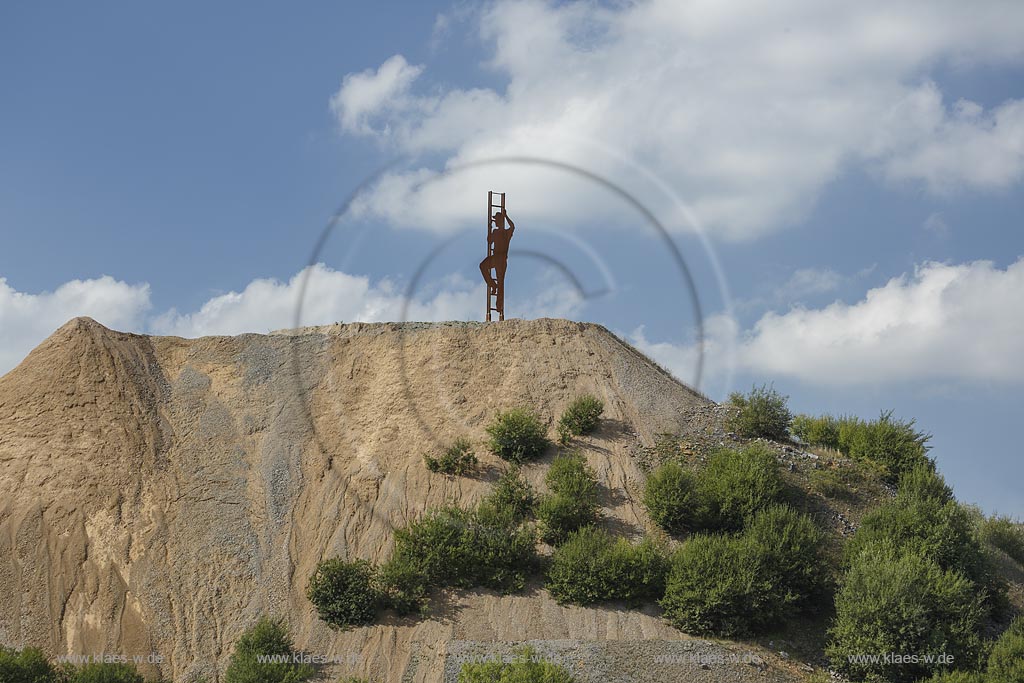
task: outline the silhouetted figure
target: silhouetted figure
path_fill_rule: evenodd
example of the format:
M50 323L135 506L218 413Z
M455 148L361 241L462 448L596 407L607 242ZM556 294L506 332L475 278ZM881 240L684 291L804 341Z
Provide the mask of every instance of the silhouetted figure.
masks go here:
M499 313L499 320L504 320L504 280L507 267L507 261L509 244L515 229L514 223L503 208L492 215L488 227L488 255L480 264L480 270L488 287L488 303L487 320L491 319L490 295L494 295L496 299L494 310Z

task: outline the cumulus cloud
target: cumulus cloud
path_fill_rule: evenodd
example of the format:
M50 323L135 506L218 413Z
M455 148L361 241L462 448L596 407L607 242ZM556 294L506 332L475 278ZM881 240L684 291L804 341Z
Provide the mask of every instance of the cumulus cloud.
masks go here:
M940 64L969 69L982 64L1020 64L1024 51L1017 28L1024 22L1024 4L1010 0L979 5L948 0L901 3L867 2L838 5L796 0L736 4L663 0L605 6L590 2L550 4L531 0L500 0L481 9L470 22L486 43L487 67L504 78L504 87L466 89L445 85L418 86L430 73L396 54L377 70L348 76L331 103L342 127L352 133L376 135L400 151L441 153L449 166L504 155L535 155L574 163L636 189L638 173L617 159L620 154L635 160L677 189L699 221L721 237L746 239L800 220L813 205L821 190L850 167L861 166L894 183L919 183L932 192L1003 188L1020 181L1024 169L1024 102L1012 99L988 111L967 100L948 102L928 76ZM418 226L443 230L477 218L475 208L455 199L496 186L532 203L519 209L572 220L585 205L590 216L609 208L603 191L556 173L546 174L530 168L487 168L487 180L464 177L420 187L426 171L395 172L365 201L363 207L402 225L394 205L416 213ZM676 230L688 224L661 195L644 195Z
M1024 101L1016 100L1004 104L987 113L976 103L960 99L954 106L952 115L935 120L928 120L928 129L921 131L900 148L894 150L886 162L887 176L897 180L923 180L931 191L937 194L950 194L966 188L1001 189L1019 182L1024 174ZM940 108L939 102L932 102L931 108Z
M784 313L768 312L745 332L724 323L709 327L710 369L720 374L731 369L769 378L788 376L816 385L886 384L911 381L939 381L1024 382L1024 365L1020 361L1020 341L1024 336L1024 257L1002 270L987 260L955 265L930 262L867 292L864 298L853 305L838 301L817 310L797 306ZM691 371L692 349L650 342L641 333L633 337L640 347L685 379ZM729 357L720 352L731 347L736 350Z
M413 100L408 97L409 87L422 71L423 67L408 64L402 55L395 55L386 61L377 69L346 75L340 88L330 101L331 110L336 116L343 130L355 133L368 134L377 132L371 124L373 119L389 111L406 111ZM386 128L379 132L387 132Z
M212 298L193 313L166 312L152 321L151 328L154 333L191 337L210 335L233 335L248 332L261 332L294 327L302 282L307 280L300 324L310 325L357 321L372 322L401 320L405 292L386 279L374 283L368 277L348 274L317 263L301 271L286 281L271 279L255 279L239 292L231 292ZM445 287L427 298L413 299L409 305L405 319L431 321L457 319L478 316L484 290L457 278L449 278Z
M20 362L33 347L70 319L79 316L89 316L108 326L121 329L138 330L143 328L146 314L150 307L150 293L148 284L129 284L107 276L94 279L73 280L63 284L53 291L35 294L20 292L10 286L5 278L0 278L0 373L8 371Z

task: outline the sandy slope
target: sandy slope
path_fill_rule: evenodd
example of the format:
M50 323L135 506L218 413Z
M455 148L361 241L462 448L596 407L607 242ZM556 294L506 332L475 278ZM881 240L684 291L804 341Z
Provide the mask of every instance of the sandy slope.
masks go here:
M101 652L164 656L161 672L178 680L223 669L236 637L262 613L283 615L291 625L298 645L308 652L337 656L347 663L336 670L375 676L376 680L442 681L446 653L476 641L579 640L606 669L589 675L585 661L577 671L587 680L614 680L673 680L714 675L696 665L678 664L633 679L620 651L602 651L600 641L688 641L651 612L557 606L540 588L512 597L472 591L440 596L433 619L387 623L336 634L318 621L302 590L318 560L333 555L383 560L391 551L392 528L449 499L468 504L486 494L501 464L480 449L485 471L480 477L452 479L426 472L421 457L461 434L481 444L486 423L499 408L529 405L551 419L578 393L593 392L605 400L607 418L600 432L586 442L586 455L607 488L604 512L620 532L639 533L650 523L636 500L643 477L634 452L661 432L686 431L685 412L707 402L599 326L558 320L512 321L490 324L350 324L263 335L186 339L139 336L112 331L83 317L66 324L0 381L0 643L39 646L53 654ZM717 673L715 680L764 679L764 670L745 665ZM537 463L526 472L539 485L547 463ZM710 643L690 641L684 648L718 648Z

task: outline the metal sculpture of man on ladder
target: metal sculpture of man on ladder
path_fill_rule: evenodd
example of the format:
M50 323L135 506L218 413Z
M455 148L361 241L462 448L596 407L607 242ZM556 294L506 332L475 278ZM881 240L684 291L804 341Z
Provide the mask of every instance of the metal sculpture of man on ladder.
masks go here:
M505 211L505 193L489 192L488 197L487 241L488 255L480 264L480 270L487 285L487 304L486 321L492 321L491 312L497 312L500 320L504 320L504 280L507 264L509 244L516 227ZM500 199L499 204L494 202L496 197ZM499 209L491 215L493 209ZM494 301L492 306L492 296Z

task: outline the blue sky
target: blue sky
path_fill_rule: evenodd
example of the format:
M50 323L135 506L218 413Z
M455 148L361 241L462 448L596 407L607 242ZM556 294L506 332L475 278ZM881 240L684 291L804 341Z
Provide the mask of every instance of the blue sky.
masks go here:
M305 3L301 6L231 3L9 5L0 10L0 279L0 371L6 371L67 318L87 314L114 328L189 336L290 327L300 278L320 232L347 195L384 164L395 163L338 223L312 269L302 323L397 319L409 280L435 247L445 245L425 267L410 316L433 319L480 319L483 295L475 264L482 258L485 191L505 190L517 226L508 278L508 313L526 317L552 315L602 322L645 350L685 380L693 379L696 319L683 280L658 233L614 193L577 175L547 166L491 162L520 155L574 166L607 179L642 202L668 230L693 274L705 321L705 391L721 401L729 390L772 380L798 411L874 414L890 408L933 434L933 454L961 497L989 510L1024 516L1024 470L1014 429L1022 408L1024 312L1024 42L1024 7L1017 3L858 3L838 9L811 2L542 3L510 1L487 3ZM535 254L550 254L580 282L586 296L575 296L563 272ZM437 178L438 171L482 160L486 165Z

